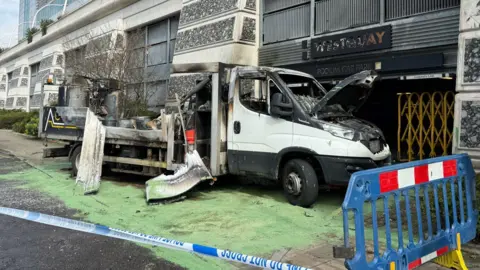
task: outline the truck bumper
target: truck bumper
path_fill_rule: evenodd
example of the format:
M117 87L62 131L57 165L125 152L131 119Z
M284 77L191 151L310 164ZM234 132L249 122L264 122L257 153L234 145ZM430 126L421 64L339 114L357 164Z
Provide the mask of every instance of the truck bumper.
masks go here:
M351 175L355 172L368 169L371 169L384 166L391 164L391 156L383 160L375 161L369 158L358 158L344 157L322 156L315 156L321 165L323 170L324 178L326 184L331 185L347 186L349 182Z

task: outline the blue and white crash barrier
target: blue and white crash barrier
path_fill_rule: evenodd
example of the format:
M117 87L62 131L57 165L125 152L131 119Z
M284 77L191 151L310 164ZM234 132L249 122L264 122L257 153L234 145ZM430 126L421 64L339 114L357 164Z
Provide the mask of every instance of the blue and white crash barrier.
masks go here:
M115 238L156 246L158 246L205 255L222 259L241 263L266 269L281 270L309 270L308 268L270 260L262 258L207 246L178 241L170 239L112 228L102 225L94 224L40 213L27 211L4 207L0 207L0 214L6 215L35 222L64 228L79 231Z

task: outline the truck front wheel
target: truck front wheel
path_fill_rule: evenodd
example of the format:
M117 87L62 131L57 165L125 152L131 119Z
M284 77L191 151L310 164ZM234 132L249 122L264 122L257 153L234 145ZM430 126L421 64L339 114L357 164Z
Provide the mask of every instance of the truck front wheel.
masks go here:
M318 197L318 193L319 189L317 176L314 169L311 164L304 160L300 159L292 159L285 164L282 175L282 183L285 194L289 202L293 205L297 205L303 207L309 207L315 203Z

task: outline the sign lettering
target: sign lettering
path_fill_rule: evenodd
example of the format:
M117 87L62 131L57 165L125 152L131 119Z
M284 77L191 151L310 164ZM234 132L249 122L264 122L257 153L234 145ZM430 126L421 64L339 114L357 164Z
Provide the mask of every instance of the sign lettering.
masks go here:
M422 79L440 78L444 77L443 76L443 74L422 74L420 75L416 75L406 76L406 78L407 80Z
M328 77L344 75L349 75L357 73L365 70L369 70L374 69L374 64L372 63L365 63L347 64L327 65L323 65L319 63L317 65L316 63L315 77Z
M384 49L391 47L391 26L383 26L380 27L362 30L325 37L315 38L311 40L311 54L312 58L318 58L322 57L368 51Z

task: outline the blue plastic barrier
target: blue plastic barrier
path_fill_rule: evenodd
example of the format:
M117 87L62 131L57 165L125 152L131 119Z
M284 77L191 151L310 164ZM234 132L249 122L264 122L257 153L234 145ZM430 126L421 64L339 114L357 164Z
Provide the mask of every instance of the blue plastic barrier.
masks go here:
M413 269L444 254L460 253L460 245L470 241L475 238L478 212L475 206L475 175L470 158L466 154L462 154L406 163L358 172L352 175L344 201L342 205L344 226L344 246L348 251L350 246L349 213L353 212L355 249L352 258L347 258L344 265L350 270L383 269ZM370 220L373 239L373 256L367 257L367 244L365 231L370 229L370 225L365 225L366 216ZM379 226L377 210L385 219L384 226ZM371 206L372 212L364 211L364 205ZM383 243L385 252L380 253L380 248ZM396 217L391 217L389 211L393 211ZM396 248L392 244L392 239L396 241ZM417 226L411 222L416 220ZM391 218L397 219L392 223Z

